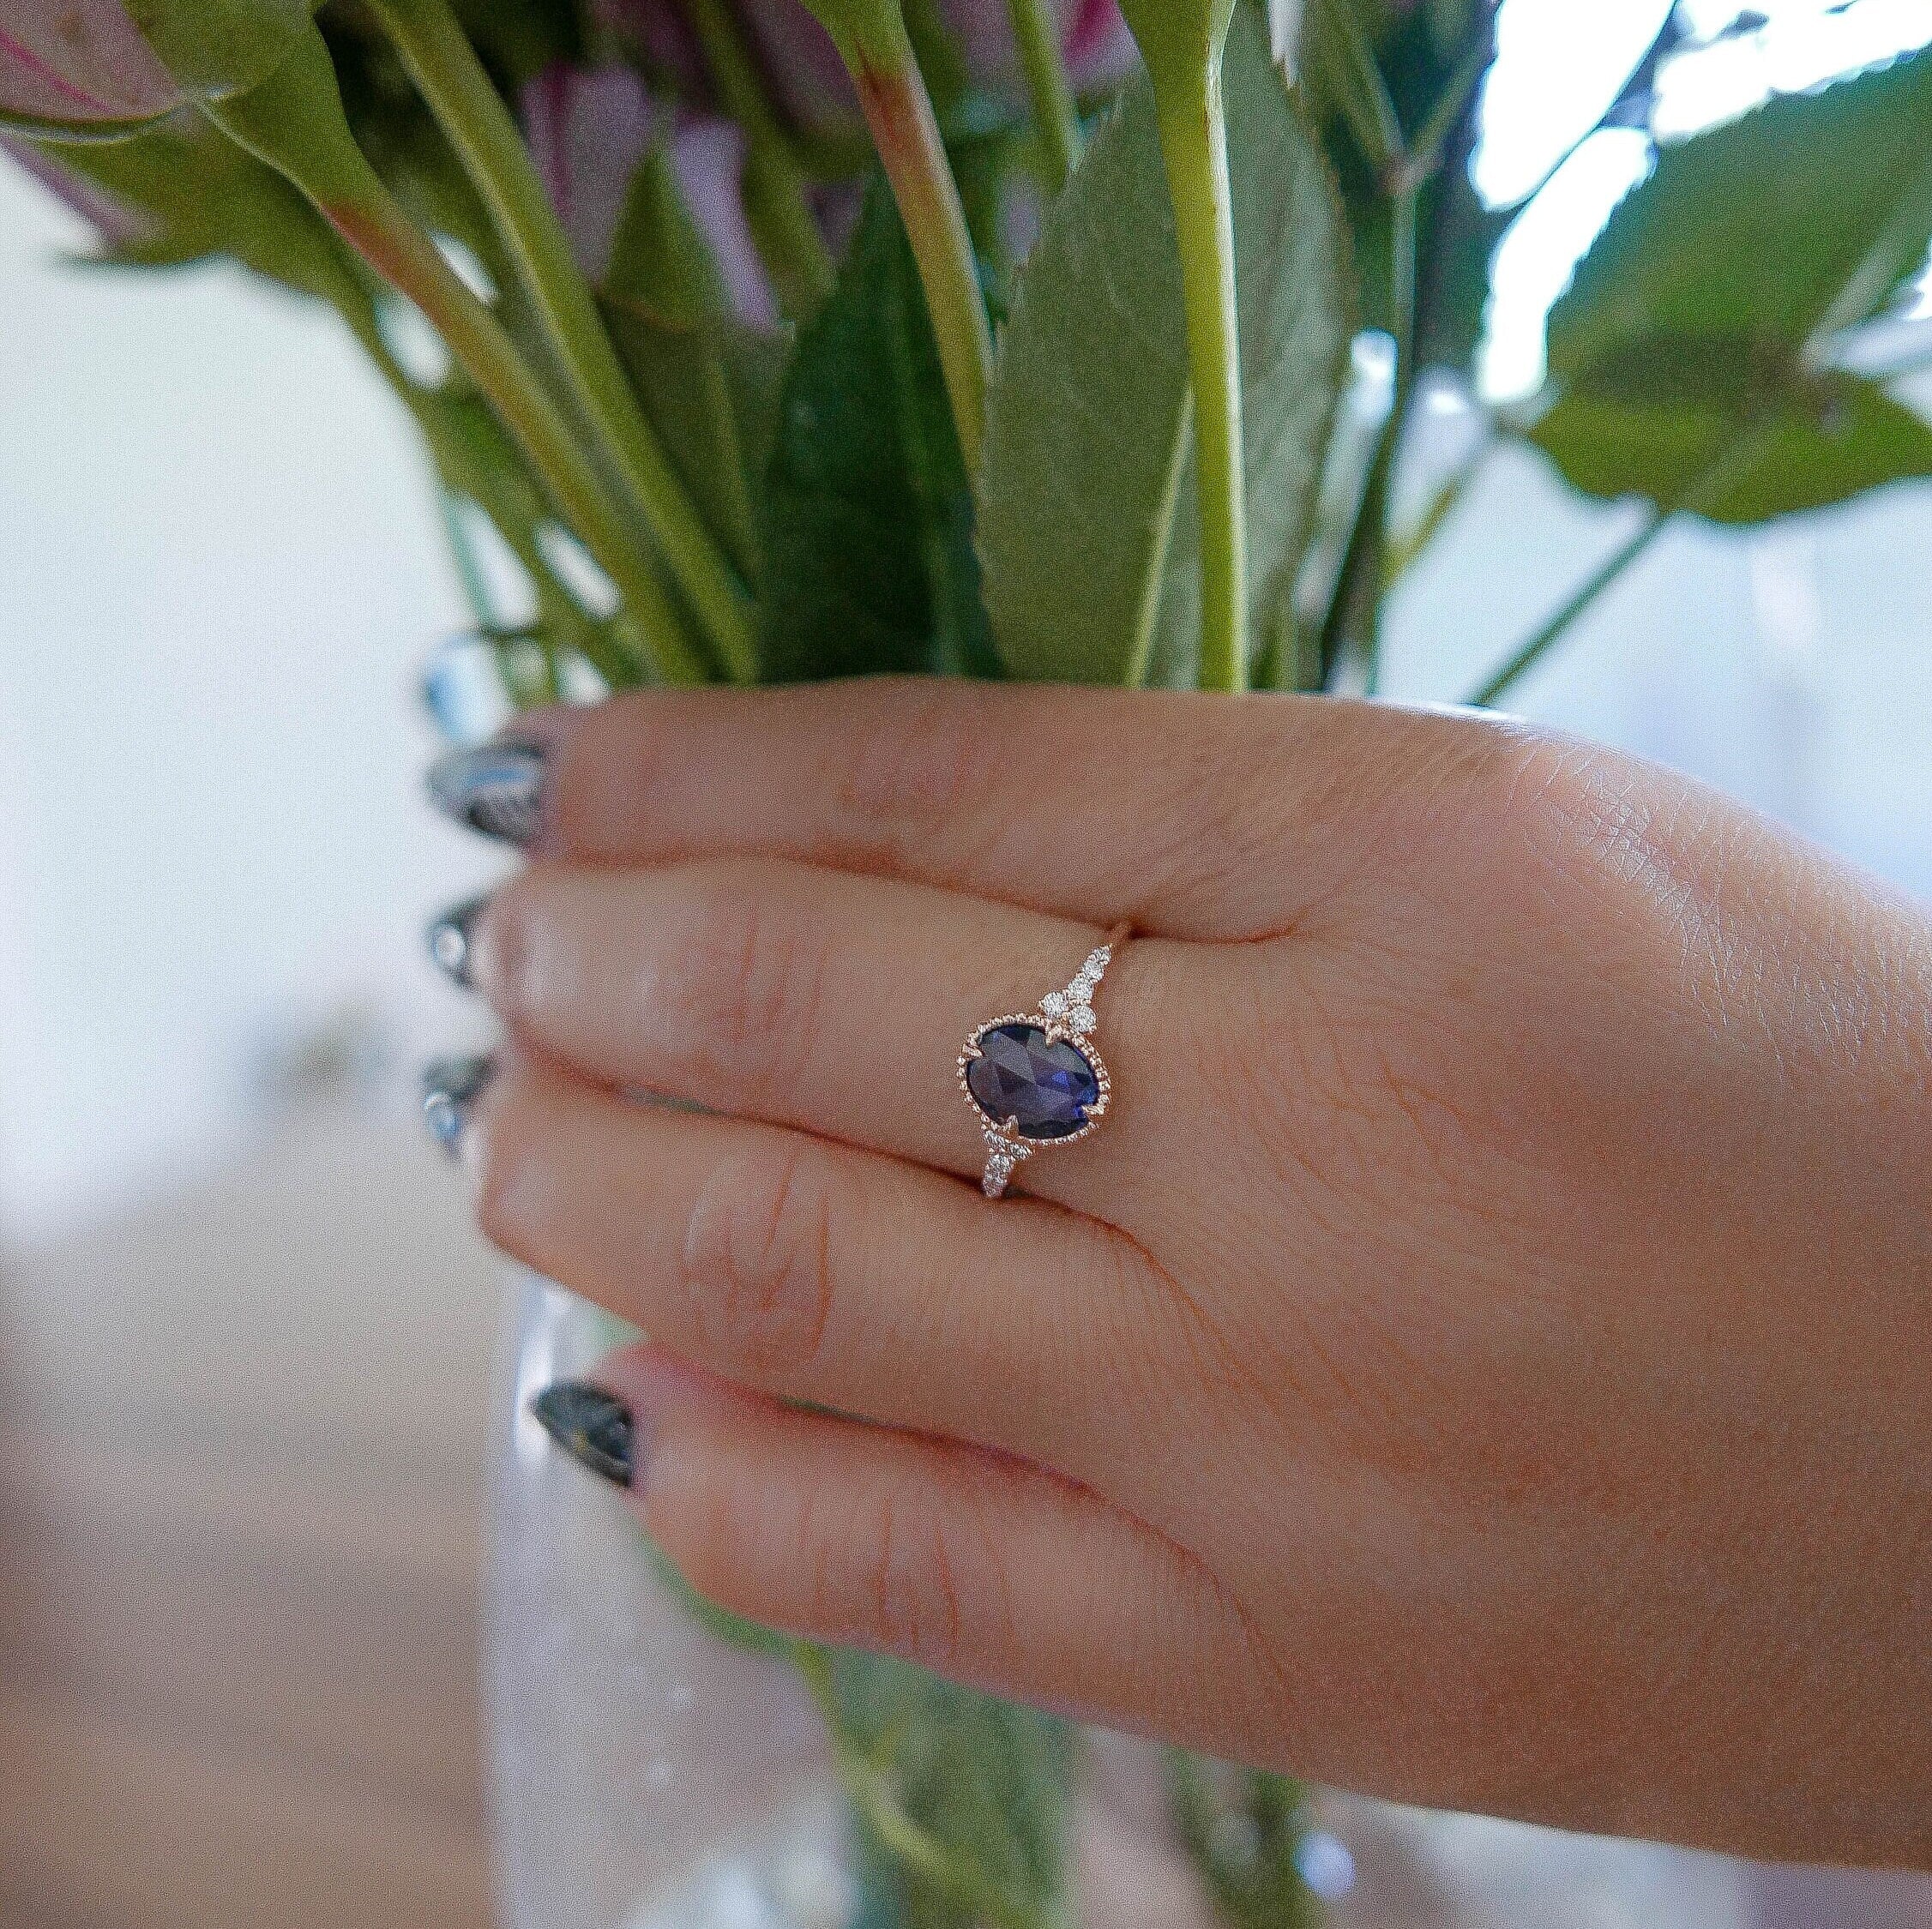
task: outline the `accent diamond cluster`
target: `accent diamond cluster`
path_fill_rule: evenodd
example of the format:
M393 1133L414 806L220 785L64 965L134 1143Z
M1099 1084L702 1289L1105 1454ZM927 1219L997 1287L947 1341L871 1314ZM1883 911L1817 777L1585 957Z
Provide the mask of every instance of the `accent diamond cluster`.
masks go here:
M1094 1031L1097 1022L1091 1001L1112 957L1111 946L1097 947L1064 991L1050 992L1041 1001L1040 1016L1048 1021L1050 1031L1057 1026L1074 1035L1085 1037Z

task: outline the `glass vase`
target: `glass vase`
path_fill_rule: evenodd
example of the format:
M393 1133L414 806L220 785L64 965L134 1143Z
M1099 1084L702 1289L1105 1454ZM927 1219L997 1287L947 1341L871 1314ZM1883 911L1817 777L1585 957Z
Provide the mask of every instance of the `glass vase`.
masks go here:
M531 1397L556 1378L581 1373L626 1336L609 1319L539 1279L516 1274L510 1290L485 1624L491 1794L504 1929L976 1929L969 1906L911 1908L875 1866L880 1852L828 1744L821 1710L794 1661L726 1639L655 1557L627 1508L552 1445L527 1412ZM1177 1818L1174 1763L1151 1745L1091 1730L1073 1738L1073 1789L1062 1816L1066 1880L1054 1906L1020 1920L1050 1929L1932 1929L1932 1884L1917 1878L1756 1870L1716 1856L1423 1812L1332 1794L1312 1794L1295 1818L1296 1895L1236 1883L1218 1910L1201 1859L1235 1878L1265 1848L1239 1800L1217 1809L1190 1848Z

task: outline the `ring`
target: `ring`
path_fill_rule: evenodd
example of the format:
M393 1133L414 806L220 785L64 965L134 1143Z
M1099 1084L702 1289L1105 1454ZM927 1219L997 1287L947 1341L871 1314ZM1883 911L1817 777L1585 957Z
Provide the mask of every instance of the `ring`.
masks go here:
M959 1057L957 1076L988 1145L982 1189L989 1199L1001 1198L1016 1166L1039 1150L1073 1143L1096 1130L1107 1109L1110 1090L1108 1073L1091 1041L1097 1023L1092 1001L1116 951L1130 934L1125 923L1116 926L1063 990L1050 992L1034 1013L1002 1016L977 1027Z

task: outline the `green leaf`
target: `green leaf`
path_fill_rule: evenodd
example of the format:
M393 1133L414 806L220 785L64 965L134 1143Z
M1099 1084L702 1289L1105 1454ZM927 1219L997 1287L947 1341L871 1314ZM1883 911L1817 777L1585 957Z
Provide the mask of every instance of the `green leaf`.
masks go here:
M605 321L634 390L708 527L749 580L760 574L755 501L775 441L779 385L790 352L786 338L738 322L709 249L688 210L667 149L659 145L646 156L634 176L615 237L603 289Z
M163 66L188 94L200 100L219 100L248 90L273 73L308 31L317 0L124 0L130 17Z
M762 676L779 682L890 670L996 673L972 544L972 504L913 258L889 192L876 179L833 294L802 334L783 391L776 444L764 488L759 528L764 570L760 643Z
M366 304L366 284L340 242L308 201L284 179L199 116L180 116L123 141L66 147L62 162L147 216L148 230L139 240L113 249L103 258L127 265L170 266L218 256L231 256L260 274L346 309Z
M1550 370L1558 379L1576 376L1634 339L1715 337L1774 344L1796 354L1827 327L1839 328L1877 313L1905 278L1923 263L1932 232L1932 48L1815 93L1781 97L1728 124L1662 149L1653 173L1618 207L1550 317Z
M637 309L607 300L604 308L606 323L635 394L707 527L749 582L761 575L755 494L770 460L775 436L779 386L789 352L785 338L750 329L725 316L705 317L683 327L671 326Z
M968 1886L999 1902L1005 1920L1047 1923L1063 1920L1074 1752L1073 1734L1060 1719L957 1686L893 1658L840 1651L832 1657L834 1719L842 1741L875 1766L898 1809L970 1878L957 1889L924 1873L894 1852L858 1811L854 1860L863 1902L854 1929L979 1929L987 1914L965 1900L959 1889Z
M1746 524L1834 503L1895 479L1932 476L1932 427L1867 379L1836 370L1784 376L1754 396L1748 387L1749 344L1700 344L1675 376L1661 353L1653 362L1648 344L1622 370L1616 364L1572 387L1538 424L1533 437L1576 487L1601 498L1640 492L1664 508L1686 508L1717 522ZM1704 358L1733 358L1748 379L1697 373Z
M1720 522L1749 522L1837 502L1894 478L1932 474L1932 430L1869 382L1820 366L1827 337L1878 312L1924 258L1932 222L1932 49L1809 95L1783 97L1730 124L1663 150L1653 174L1618 207L1550 317L1548 356L1556 399L1532 434L1575 486L1595 496L1642 496L1665 510L1688 508Z
M1019 276L991 388L980 538L988 599L1002 660L1018 676L1100 683L1137 682L1153 662L1163 681L1190 682L1198 630L1198 519L1193 511L1187 341L1178 261L1152 99L1142 81L1096 135L1064 195L1049 208L1038 246ZM1263 648L1302 559L1351 333L1346 241L1332 184L1316 146L1269 55L1261 23L1244 8L1230 34L1225 62L1242 356L1251 634Z

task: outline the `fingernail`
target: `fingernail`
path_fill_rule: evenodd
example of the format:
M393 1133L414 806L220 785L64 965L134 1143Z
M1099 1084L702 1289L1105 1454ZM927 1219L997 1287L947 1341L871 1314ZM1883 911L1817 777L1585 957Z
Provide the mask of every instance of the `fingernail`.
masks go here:
M485 893L446 910L430 923L426 931L427 949L433 963L455 984L465 989L471 989L474 925L491 899Z
M453 1158L458 1155L462 1137L476 1102L494 1076L495 1061L485 1055L435 1060L424 1069L421 1084L423 1118L431 1135Z
M513 740L452 752L439 759L429 771L427 783L432 802L449 818L488 836L523 848L533 844L542 827L547 758L542 745Z
M616 1397L587 1381L569 1380L551 1385L533 1399L529 1411L555 1441L582 1465L611 1483L627 1489L634 1486L637 1433L630 1409Z

